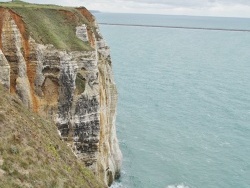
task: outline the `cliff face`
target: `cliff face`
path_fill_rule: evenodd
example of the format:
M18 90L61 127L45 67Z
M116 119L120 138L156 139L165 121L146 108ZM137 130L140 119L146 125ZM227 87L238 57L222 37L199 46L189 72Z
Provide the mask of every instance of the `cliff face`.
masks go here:
M107 187L87 168L83 167L82 162L77 159L66 144L65 142L62 142L60 137L57 132L57 126L51 121L49 121L24 107L21 101L15 96L11 96L3 87L0 83L0 165L0 188L14 188L19 187L26 188L37 187L42 188L61 187L70 188L68 187L81 188L102 188Z
M113 77L109 50L100 33L94 18L85 8L71 9L55 8L39 7L34 11L34 8L27 5L20 7L0 8L0 81L9 89L10 93L15 94L22 100L23 104L37 113L53 120L57 125L60 135L72 149L75 155L80 159L99 177L109 186L115 178L119 176L121 164L121 153L118 144L115 127L117 92ZM50 25L51 19L49 15L61 16L55 21L60 22L59 18L63 18L60 24L62 31L65 29L63 24L69 24L74 22L74 31L68 30L65 36L70 36L70 32L74 32L75 38L69 38L69 43L75 40L79 47L75 49L64 48L63 45L68 47L67 42L63 43L65 37L60 38L60 34L54 33L48 28L43 29L44 31L48 30L49 37L54 35L55 41L50 41L48 38L41 36L40 28L32 30L36 26L26 24L32 11L38 14L42 14L41 22L46 21L45 27ZM25 14L29 11L29 15Z

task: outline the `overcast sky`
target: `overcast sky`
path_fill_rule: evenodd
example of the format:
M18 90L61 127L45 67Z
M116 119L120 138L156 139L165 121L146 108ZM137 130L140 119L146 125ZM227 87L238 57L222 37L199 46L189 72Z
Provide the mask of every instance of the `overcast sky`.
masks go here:
M209 16L218 16L241 17L250 17L250 0L62 0L58 1L54 0L26 0L27 2L57 4L69 6L84 6L90 9L95 10L99 10L105 12L111 12L134 13L145 13L156 14L179 15L186 15Z

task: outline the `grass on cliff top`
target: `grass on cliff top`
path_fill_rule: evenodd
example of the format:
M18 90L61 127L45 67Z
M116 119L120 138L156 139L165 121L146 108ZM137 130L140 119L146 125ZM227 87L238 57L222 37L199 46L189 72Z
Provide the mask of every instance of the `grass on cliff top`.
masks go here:
M0 6L11 8L12 7L24 7L35 8L39 7L42 8L40 7L47 8L51 8L56 9L60 7L62 7L57 5L43 4L33 4L18 0L11 1L11 0L8 2L0 2Z
M0 85L0 169L0 187L7 188L31 187L52 188L62 187L101 188L106 187L96 179L92 172L85 168L81 162L77 160L69 147L64 142L60 140L55 124L54 124L27 110L16 97L10 96L7 91Z
M93 50L88 42L84 42L77 38L76 33L76 27L83 24L90 24L85 17L80 14L76 9L69 7L65 7L54 5L49 5L31 4L20 1L13 1L15 2L0 3L0 7L4 7L10 9L16 13L21 16L26 26L28 34L32 36L38 43L47 44L52 44L58 49L70 51L86 51Z

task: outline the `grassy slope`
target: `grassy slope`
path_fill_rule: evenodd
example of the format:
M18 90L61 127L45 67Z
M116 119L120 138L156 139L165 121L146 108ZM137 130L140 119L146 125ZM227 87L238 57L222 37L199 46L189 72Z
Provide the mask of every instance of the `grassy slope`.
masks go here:
M15 12L22 17L26 25L28 34L32 36L37 42L45 44L53 44L56 48L70 51L75 50L93 50L88 43L82 41L76 37L76 26L84 24L92 25L75 9L70 7L64 7L53 5L45 5L31 4L20 1L15 1L17 2L0 3L0 7L8 8ZM68 15L64 14L67 10Z
M29 187L37 187L41 188L46 187L50 188L57 187L82 187L87 188L91 187L95 188L99 187L101 188L105 187L95 179L94 175L87 169L82 166L83 164L78 161L65 143L61 141L54 124L43 119L42 118L26 109L17 98L10 96L7 91L0 85L0 169L0 187L8 188Z

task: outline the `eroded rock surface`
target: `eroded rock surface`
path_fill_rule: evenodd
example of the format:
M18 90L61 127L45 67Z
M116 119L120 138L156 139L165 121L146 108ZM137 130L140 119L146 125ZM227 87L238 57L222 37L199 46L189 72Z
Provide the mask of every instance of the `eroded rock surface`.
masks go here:
M115 123L117 98L117 92L113 76L109 49L102 37L96 24L94 18L84 7L77 10L97 28L95 32L87 25L80 25L76 27L76 36L81 40L85 42L89 42L93 49L89 51L66 51L57 49L52 45L45 45L37 42L25 33L25 24L20 16L9 10L5 9L0 9L0 82L8 88L12 94L17 94L24 104L34 111L55 121L62 138L68 143L75 155L85 163L98 176L109 186L115 178L119 177L122 157L117 140Z

